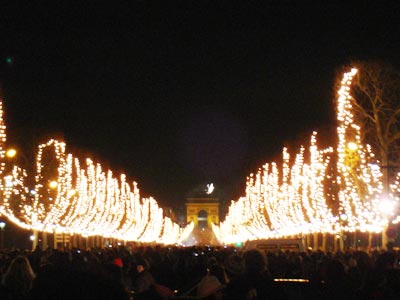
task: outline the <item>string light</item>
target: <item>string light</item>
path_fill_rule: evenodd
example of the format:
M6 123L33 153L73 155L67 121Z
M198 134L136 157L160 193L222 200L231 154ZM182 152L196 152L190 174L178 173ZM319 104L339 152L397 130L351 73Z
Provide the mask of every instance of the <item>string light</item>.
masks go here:
M2 101L0 101L0 173L1 177L0 186L2 194L0 202L0 213L4 215L11 221L22 228L50 233L79 234L85 237L92 236L98 236L128 241L152 242L167 244L181 243L187 237L193 229L194 224L188 224L185 228L181 228L169 218L163 216L163 211L154 198L142 198L137 187L137 183L133 181L133 188L126 182L126 177L123 173L118 181L110 170L104 171L99 163L95 163L90 159L86 159L86 164L83 168L79 159L70 154L66 153L66 143L52 139L46 143L39 145L36 158L36 166L35 185L32 191L24 185L28 177L25 170L15 166L7 167L5 157L6 129L3 118ZM5 173L10 168L11 172Z
M388 221L380 211L379 206L382 196L382 174L378 165L374 163L374 154L370 146L361 144L360 126L354 123L352 108L352 98L350 94L352 79L357 73L357 69L353 69L349 72L344 73L337 99L338 145L335 153L332 147L320 150L317 146L317 132L312 133L307 161L305 157L305 148L302 146L292 162L286 147L282 153L282 164L279 171L278 164L274 162L265 164L254 177L252 173L248 178L246 184L246 195L231 203L225 220L218 225L213 225L213 230L218 240L222 243L229 244L248 240L299 236L312 233L327 233L338 234L343 231L381 232ZM331 191L330 185L338 185L338 209L333 208L331 201L337 198ZM331 155L337 155L337 175L335 180L330 171L332 164ZM391 189L400 191L400 174ZM346 216L345 220L337 216Z
M388 224L388 212L380 210L383 197L382 173L371 146L361 144L361 127L355 123L352 108L351 83L358 70L353 69L343 75L337 98L338 146L319 150L316 131L311 136L309 148L302 146L292 157L285 147L282 152L282 164L274 162L264 164L255 174L250 174L246 181L245 196L231 202L226 219L218 225L213 224L212 228L218 240L222 243L229 244L257 239L300 236L313 233L325 233L338 234L343 231L381 232ZM181 243L188 237L194 226L191 222L184 229L165 216L154 197L142 198L136 182L129 184L124 173L116 178L111 170L103 170L102 165L87 158L84 164L76 157L66 151L66 144L53 139L38 147L33 192L24 184L29 178L25 170L8 164L5 156L6 128L3 118L2 100L0 102L0 187L2 194L0 202L0 213L22 228L52 233L79 234L83 236L99 236L127 241L152 242L168 244ZM390 187L393 194L400 192L400 173ZM337 187L337 194L331 191L333 186ZM336 176L332 174L331 169L336 169ZM392 222L399 222L399 215ZM333 202L339 203L335 208Z

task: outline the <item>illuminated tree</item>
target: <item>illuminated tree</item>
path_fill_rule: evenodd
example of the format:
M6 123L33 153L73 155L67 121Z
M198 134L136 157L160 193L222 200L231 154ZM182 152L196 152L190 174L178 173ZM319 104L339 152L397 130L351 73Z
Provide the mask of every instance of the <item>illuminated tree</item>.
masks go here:
M6 138L6 128L3 117L2 101L0 97L0 213L20 227L34 231L34 239L33 246L37 245L38 232L71 235L76 234L86 237L91 236L95 237L114 238L127 241L151 242L168 244L181 243L188 237L193 228L192 223L183 228L164 215L156 200L152 198L141 198L136 182L133 182L133 187L127 182L124 173L116 178L111 170L104 171L102 166L88 158L85 160L86 164L82 164L79 159L66 151L66 144L53 139L44 144L38 146L36 158L36 176L30 176L26 170L14 165L11 160L7 160L5 148ZM34 189L29 189L28 184L33 181Z
M353 64L359 71L354 78L352 86L352 103L355 121L362 127L361 143L371 145L383 170L383 180L386 190L393 175L394 166L399 166L400 160L400 70L388 64L381 62L357 62Z
M358 230L365 231L381 231L386 220L381 218L379 207L379 199L382 189L380 170L372 163L374 155L368 145L364 145L360 142L360 138L362 130L354 118L352 102L353 98L351 94L351 84L358 71L355 67L349 72L344 73L341 80L337 101L338 139L337 153L338 157L337 166L337 181L339 186L338 197L340 204L339 214L346 216L346 223L341 225L344 230L353 232Z
M381 207L389 216L395 212L392 209L394 197L390 188L394 181L395 175L400 163L400 70L389 64L382 62L374 61L352 63L359 71L354 78L352 85L352 97L351 102L353 109L354 119L361 128L360 140L363 145L371 145L373 151L376 155L376 161L380 166L382 174L383 193L381 201ZM382 236L382 243L384 247L389 240L384 229Z
M231 204L227 218L218 226L213 226L213 230L220 241L227 243L263 238L292 236L306 234L353 232L382 232L388 222L387 218L380 212L380 199L382 195L382 174L370 146L361 143L360 138L362 130L354 118L351 90L352 81L358 70L354 68L343 74L338 87L337 101L338 141L336 152L336 159L331 160L334 154L334 148L318 149L315 132L312 136L308 156L302 146L293 160L285 147L283 151L283 159L281 167L274 163L268 163L256 173L249 176L246 183L246 196ZM336 164L336 180L332 174L331 162ZM338 208L333 209L329 202L338 199ZM336 189L332 189L330 183L334 183Z

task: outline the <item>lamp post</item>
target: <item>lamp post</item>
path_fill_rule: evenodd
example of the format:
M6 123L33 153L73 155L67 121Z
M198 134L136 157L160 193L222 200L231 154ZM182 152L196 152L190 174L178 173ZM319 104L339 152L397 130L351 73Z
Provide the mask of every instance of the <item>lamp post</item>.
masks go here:
M0 236L1 241L0 239L1 246L0 248L3 249L4 247L4 230L6 226L6 223L3 221L1 221L0 224L1 238Z
M33 231L33 233L34 234L30 235L29 239L31 240L32 244L32 250L35 250L38 242L38 235L37 231Z
M385 250L387 247L388 243L392 237L390 234L390 221L394 215L395 209L396 204L394 199L389 195L385 193L385 197L381 200L379 209L384 217L387 221L387 225L385 227L382 232L382 246Z
M388 242L392 240L393 238L390 233L391 231L390 226L390 222L393 218L395 212L396 206L396 199L390 193L390 180L393 174L392 175L393 170L400 168L398 165L384 165L380 167L383 169L383 195L382 200L380 204L380 209L382 214L387 220L387 224L382 232L382 248L386 249Z
M5 153L5 155L9 161L11 169L15 167L16 166L24 170L29 173L33 170L33 167L31 163L33 160L25 155L23 152L18 150L18 148L8 148ZM29 182L30 184L33 182Z
M344 243L345 239L343 228L343 225L346 225L348 218L346 214L345 213L341 213L339 218L340 220L340 232L339 243L339 247L340 251L343 251L345 247Z
M6 157L9 159L14 161L14 163L21 163L23 168L31 168L31 163L30 165L31 160L21 151L17 148L8 148L5 153Z
M8 149L6 152L6 156L9 158L13 158L15 157L17 153L16 149L12 148Z
M19 150L18 146L17 148L8 148L5 153L6 157L14 164L13 168L16 166L26 172L34 170L33 169L30 163L34 160L28 158L24 153L23 151L19 151ZM23 178L26 180L30 180L24 182L25 186L27 186L29 191L28 197L32 197L34 194L34 190L30 188L34 185L34 184L31 178L33 178L32 175L31 177L27 177ZM38 234L37 232L34 234L35 238L33 241L33 248L37 246L36 245L38 240ZM19 203L14 202L14 205L17 205ZM2 235L3 238L3 229L1 233Z
M2 170L2 176L4 177L10 175L11 171L13 168L12 164L15 159L15 158L17 151L14 149L9 149L5 151L5 164Z
M359 196L363 197L363 195L360 195L360 189L358 185L360 184L359 174L361 166L360 151L359 143L356 139L352 141L350 141L346 144L345 151L345 163L350 181L355 187ZM340 214L339 218L341 230L340 237L340 247L342 251L345 246L345 240L349 235L353 228L348 228L348 221L351 215L347 215L345 211ZM357 234L357 229L355 226L353 236L354 244L354 248L357 248L356 238ZM343 225L347 230L347 234L345 238L343 230Z

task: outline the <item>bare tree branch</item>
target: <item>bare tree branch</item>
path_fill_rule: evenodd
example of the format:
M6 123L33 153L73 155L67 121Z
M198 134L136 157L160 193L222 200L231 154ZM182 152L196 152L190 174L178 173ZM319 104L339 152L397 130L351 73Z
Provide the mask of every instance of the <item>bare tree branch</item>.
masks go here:
M353 95L353 103L355 121L362 126L362 141L371 145L375 150L378 159L388 164L399 164L400 156L398 152L400 148L400 71L391 65L380 62L367 62L355 62L354 64L359 70L354 82L352 91Z

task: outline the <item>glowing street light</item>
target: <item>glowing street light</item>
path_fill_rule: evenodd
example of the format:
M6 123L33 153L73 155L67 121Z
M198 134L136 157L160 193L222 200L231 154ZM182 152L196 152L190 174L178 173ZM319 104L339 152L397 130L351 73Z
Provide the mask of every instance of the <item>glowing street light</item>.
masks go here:
M0 222L1 239L1 249L5 248L4 247L4 230L6 226L6 223L3 221Z
M53 180L49 182L49 186L52 190L53 189L57 188L58 184L57 181Z
M387 217L393 215L395 211L395 208L396 204L394 200L390 198L386 198L382 200L379 205L379 208L383 215Z
M9 158L14 158L17 154L17 150L13 148L11 148L6 151L6 156Z
M346 214L344 213L343 212L340 216L340 220L344 222L345 220L346 222L348 218Z
M357 143L353 142L349 142L347 145L347 146L350 151L354 151L357 150L358 146Z

